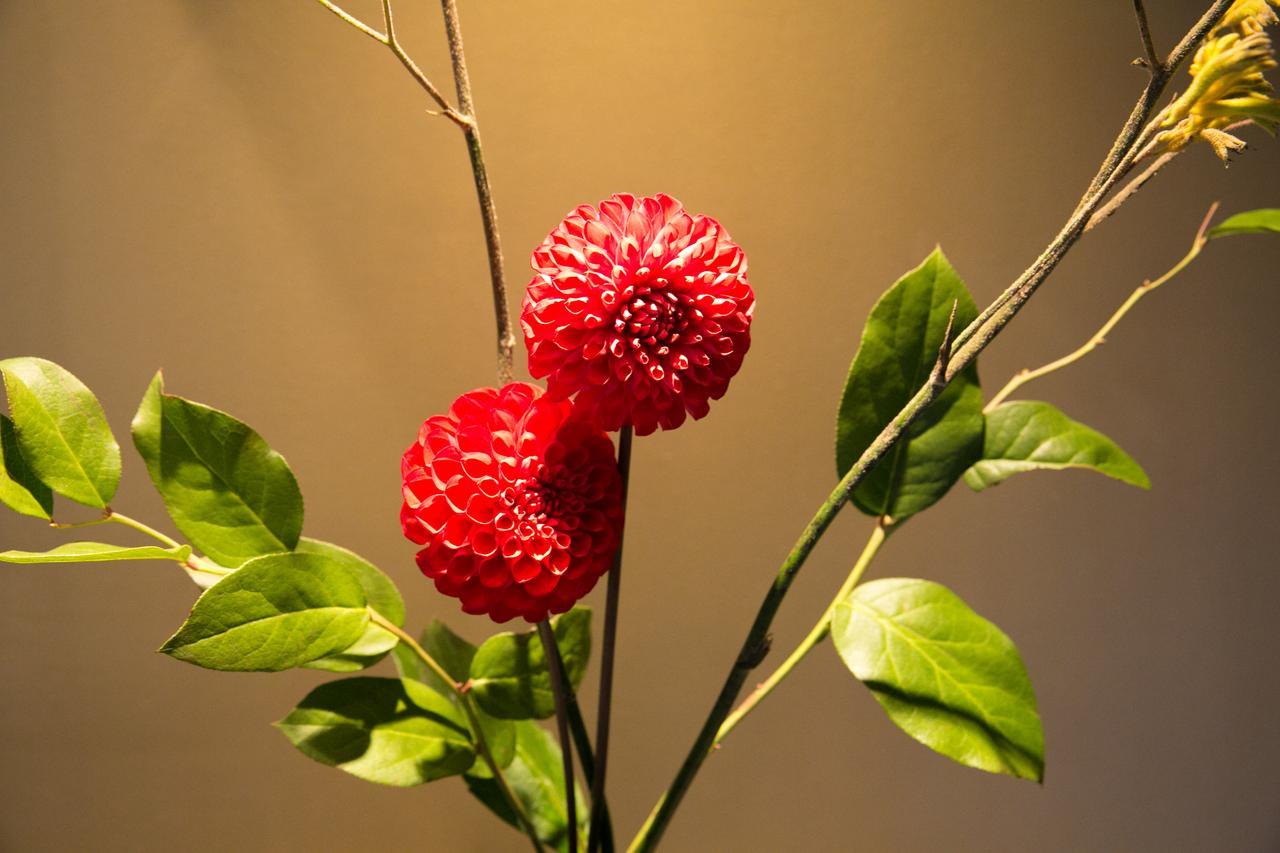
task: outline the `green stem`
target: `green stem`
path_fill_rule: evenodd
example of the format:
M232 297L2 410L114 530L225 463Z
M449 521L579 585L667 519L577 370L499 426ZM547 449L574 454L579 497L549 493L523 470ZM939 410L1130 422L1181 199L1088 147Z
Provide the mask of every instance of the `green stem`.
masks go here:
M105 520L120 524L131 528L155 539L172 548L181 547L179 542L147 525L131 517L108 509L109 516Z
M1080 360L1105 342L1107 337L1132 308L1145 296L1165 284L1186 269L1198 256L1208 242L1207 229L1218 207L1215 202L1206 215L1189 251L1178 263L1157 279L1147 281L1136 288L1095 334L1081 346L1067 355L1034 369L1024 369L1010 379L1002 389L994 395L984 408L984 412L989 412L999 405L1022 385L1068 366Z
M1229 9L1233 0L1218 0L1172 51L1158 75L1153 75L1094 181L1062 229L1030 267L974 320L953 342L946 343L929 380L896 415L857 460L816 513L781 566L762 603L711 710L671 785L661 796L629 847L630 852L653 850L705 760L749 673L760 663L769 651L769 628L796 575L819 540L865 475L903 435L910 424L934 401L958 373L966 369L1016 315L1081 237L1092 215L1132 167L1146 142L1156 131L1155 122L1147 122L1171 74Z
M417 655L437 677L451 689L459 699L459 703L466 714L482 757L515 815L521 828L529 838L536 851L543 853L544 849L530 819L512 790L503 772L494 759L485 738L471 696L410 634L369 607L368 612L371 621L394 635Z
M789 675L796 665L820 642L828 635L837 606L846 599L860 581L863 575L894 528L882 518L877 523L862 552L844 583L815 626L781 665L752 691L724 721L713 740L717 746L738 724L745 717Z

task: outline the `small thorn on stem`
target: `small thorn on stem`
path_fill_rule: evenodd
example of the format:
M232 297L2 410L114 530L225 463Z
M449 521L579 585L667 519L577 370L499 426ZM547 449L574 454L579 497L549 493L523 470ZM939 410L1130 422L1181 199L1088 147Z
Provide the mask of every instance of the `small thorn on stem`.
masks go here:
M953 303L936 362L930 378L931 383L938 385L943 384L949 365L951 353L951 349L954 339L953 335L958 304L958 298Z

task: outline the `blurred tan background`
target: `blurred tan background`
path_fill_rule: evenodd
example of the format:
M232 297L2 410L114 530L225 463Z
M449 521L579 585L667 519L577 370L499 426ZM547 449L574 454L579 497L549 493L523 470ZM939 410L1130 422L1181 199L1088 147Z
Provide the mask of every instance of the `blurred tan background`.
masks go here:
M633 475L610 792L620 837L628 838L676 769L780 560L833 482L832 416L864 316L883 289L941 242L982 304L1034 258L1073 206L1140 90L1139 45L1128 0L989 2L463 2L461 12L516 305L532 248L568 209L620 190L669 193L723 221L748 252L759 303L750 358L709 419L638 442ZM414 625L442 616L477 640L491 625L463 617L418 575L398 528L398 458L422 419L494 376L489 295L478 216L462 141L386 51L307 0L139 0L118 4L0 0L0 355L38 354L65 364L97 391L127 452L119 509L169 527L127 437L130 417L155 368L164 366L170 389L243 417L289 458L307 496L307 533L347 545L381 565L404 589ZM1049 743L1044 787L964 770L905 738L824 646L710 760L666 838L671 851L1263 851L1280 849L1276 562L1278 240L1256 237L1215 243L1189 273L1144 304L1096 356L1027 390L1113 436L1145 465L1156 486L1150 495L1084 472L1024 476L979 497L962 487L890 542L873 574L923 576L946 583L1019 642L1036 685ZM11 567L0 573L0 848L6 851L521 850L522 838L491 819L453 779L410 791L378 788L305 760L270 725L325 676L307 670L272 676L209 673L154 654L197 593L181 573L152 563L114 566ZM1253 130L1258 147L1225 171L1204 147L1192 151L1082 244L981 363L988 389L1081 343L1136 284L1178 260L1211 200L1229 211L1280 204L1280 146ZM811 559L776 623L775 649L791 648L830 600L869 527L849 509ZM437 5L399 0L401 35L426 71L451 90ZM1168 47L1207 5L1205 0L1149 0L1158 44ZM39 547L55 541L37 522L0 515L0 546ZM352 1L352 11L376 21L377 3Z

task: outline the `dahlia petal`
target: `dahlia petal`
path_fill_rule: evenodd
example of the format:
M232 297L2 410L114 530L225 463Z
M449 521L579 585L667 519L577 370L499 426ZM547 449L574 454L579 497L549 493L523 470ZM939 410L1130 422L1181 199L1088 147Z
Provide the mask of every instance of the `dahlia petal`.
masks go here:
M538 560L526 557L518 560L511 564L510 574L516 583L523 584L536 577L542 570Z
M541 571L524 584L524 589L533 595L540 597L546 596L556 588L559 579L558 576L548 571Z
M511 573L506 563L501 560L491 559L482 561L479 566L478 574L481 584L491 589L499 589L511 583L512 579Z

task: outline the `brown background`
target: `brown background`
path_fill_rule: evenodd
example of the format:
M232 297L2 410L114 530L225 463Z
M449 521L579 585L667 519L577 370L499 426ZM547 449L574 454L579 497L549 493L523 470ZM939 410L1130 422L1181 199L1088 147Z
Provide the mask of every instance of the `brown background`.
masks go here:
M530 250L568 209L616 191L669 192L723 221L748 252L759 302L751 357L712 417L636 445L610 795L622 837L629 837L682 758L777 564L832 483L832 413L864 316L883 289L940 242L984 303L1037 254L1075 202L1142 85L1129 2L532 2L468 1L463 21L517 302ZM494 377L488 287L478 219L461 141L386 52L307 1L158 0L108 5L0 0L0 355L39 354L68 366L98 392L120 437L154 369L164 366L171 390L239 414L288 457L307 494L307 533L348 545L381 565L404 587L414 625L442 615L477 640L490 626L464 618L419 577L398 528L398 456L424 417ZM1030 390L1114 436L1146 466L1156 486L1150 495L1083 472L1026 476L979 497L963 489L893 539L872 573L929 577L949 585L1018 641L1037 687L1050 751L1045 787L964 770L900 735L825 646L708 763L667 837L670 851L1280 850L1276 650L1276 335L1280 241L1254 237L1214 244L1193 270L1140 308L1099 354ZM493 822L453 779L415 790L381 789L304 760L269 726L323 676L303 671L274 676L214 674L153 654L196 595L179 571L139 565L11 568L0 573L0 847L6 850L521 850L520 836ZM1176 261L1212 199L1231 210L1280 205L1280 148L1255 131L1259 147L1226 171L1200 146L1079 247L982 364L989 388L1080 343L1136 283ZM869 522L848 510L811 559L775 625L779 649L800 639L845 574ZM402 35L428 73L447 83L447 56L435 5L401 1ZM131 448L117 508L168 527ZM1158 43L1169 46L1206 3L1151 0ZM27 548L55 542L36 522L1 515L0 545Z

